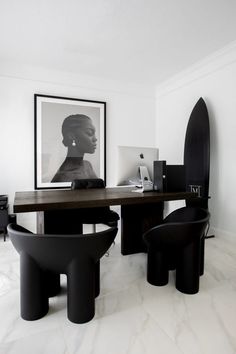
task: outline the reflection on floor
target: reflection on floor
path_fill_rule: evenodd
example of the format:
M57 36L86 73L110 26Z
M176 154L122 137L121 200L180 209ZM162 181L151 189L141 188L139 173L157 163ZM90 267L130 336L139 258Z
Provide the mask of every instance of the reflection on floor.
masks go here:
M87 324L79 325L68 322L66 314L66 277L62 276L63 290L61 295L50 300L50 310L46 317L36 321L30 322L21 319L19 313L19 258L9 240L4 243L0 238L0 354L42 354L157 354L227 354L236 353L236 235L235 241L216 238L206 240L206 251L205 274L201 279L199 293L195 295L184 295L176 290L174 284L174 272L171 273L169 284L163 287L154 287L147 283L145 278L146 268L146 254L140 254L129 256L121 256L119 239L111 250L109 257L103 257L101 264L101 293L96 302L96 314L94 319Z

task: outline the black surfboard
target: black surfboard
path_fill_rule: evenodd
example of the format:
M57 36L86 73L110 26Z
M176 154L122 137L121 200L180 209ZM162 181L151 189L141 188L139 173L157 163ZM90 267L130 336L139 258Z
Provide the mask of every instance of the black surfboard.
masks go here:
M189 191L198 193L198 198L186 201L186 206L197 206L208 209L209 187L210 150L210 137L209 118L207 109L204 99L200 98L194 107L189 119L186 132L184 151L184 163L186 171L186 190Z

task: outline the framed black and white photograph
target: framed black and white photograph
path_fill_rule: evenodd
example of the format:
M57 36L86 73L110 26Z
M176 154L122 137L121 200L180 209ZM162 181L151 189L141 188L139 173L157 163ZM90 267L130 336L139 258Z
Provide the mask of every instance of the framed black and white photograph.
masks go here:
M71 182L75 179L96 178L101 178L105 180L105 175L106 163L105 159L106 137L106 103L98 101L34 94L35 116L35 189L67 188L71 186Z

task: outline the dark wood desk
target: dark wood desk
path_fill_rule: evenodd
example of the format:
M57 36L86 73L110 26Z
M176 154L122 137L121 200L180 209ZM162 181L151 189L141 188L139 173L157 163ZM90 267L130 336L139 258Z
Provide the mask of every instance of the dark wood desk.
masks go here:
M117 205L121 205L121 251L123 255L146 251L142 238L142 234L150 228L160 223L163 219L163 209L164 201L181 200L196 197L195 193L184 192L170 193L159 193L154 191L142 193L132 192L133 188L120 188L115 188L78 190L52 190L21 192L16 192L14 204L13 208L15 213L30 212L38 212L39 218L39 225L43 223L45 233L79 233L82 231L81 224L79 220L79 208L88 208Z

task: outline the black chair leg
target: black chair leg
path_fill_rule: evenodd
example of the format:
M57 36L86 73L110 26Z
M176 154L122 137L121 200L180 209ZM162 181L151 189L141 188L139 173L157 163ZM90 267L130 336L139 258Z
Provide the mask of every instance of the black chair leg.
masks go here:
M3 233L4 243L6 240L7 232L7 228L4 228Z
M84 323L90 321L94 317L95 311L95 269L96 265L91 261L84 262L76 260L75 259L69 267L67 274L67 308L68 318L71 322L78 323Z
M147 280L150 284L159 286L163 286L167 284L168 283L169 275L167 262L165 253L153 251L148 250L147 265Z
M208 235L209 230L210 226L210 223L208 223L207 229L205 233L205 237L204 235L205 239L213 238L216 236L214 235Z
M26 320L32 321L44 317L48 311L48 303L47 290L45 284L44 273L37 265L32 259L31 257L26 254L22 254L20 258L20 287L21 309L21 317Z
M183 249L179 252L177 260L176 273L176 289L186 294L196 294L199 290L200 265L200 242L194 242Z

